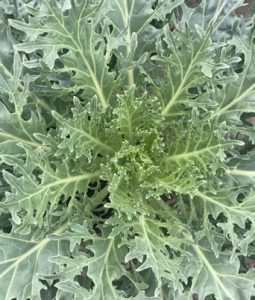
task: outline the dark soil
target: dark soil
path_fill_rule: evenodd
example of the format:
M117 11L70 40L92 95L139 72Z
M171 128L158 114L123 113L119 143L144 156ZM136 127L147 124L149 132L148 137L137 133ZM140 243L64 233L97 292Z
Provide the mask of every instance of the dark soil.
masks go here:
M255 0L245 0L246 6L240 7L242 8L237 9L236 14L240 17L248 18L252 16L255 12ZM201 2L201 0L186 0L186 2L190 7L194 7L198 6ZM228 0L230 1L232 0Z
M238 9L237 8L237 12L236 10L237 15L241 17L242 15L244 18L248 18L250 17L254 14L255 10L255 1L253 0L247 0L244 2L248 4L247 5Z

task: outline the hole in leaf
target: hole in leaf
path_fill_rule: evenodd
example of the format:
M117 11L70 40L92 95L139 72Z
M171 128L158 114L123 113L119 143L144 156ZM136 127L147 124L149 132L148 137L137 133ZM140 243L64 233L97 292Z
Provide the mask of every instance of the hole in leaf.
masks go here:
M89 187L94 188L98 185L97 181L93 182L91 182L89 183Z
M124 276L123 275L120 279L116 280L113 281L113 286L118 290L125 291L125 296L127 297L131 297L136 296L137 292L137 290L133 283L132 283L128 277Z
M155 2L153 3L151 8L154 10L156 9L154 8L156 8L158 4L158 0L155 0L157 1L153 1Z
M42 50L39 50L35 51L36 55L40 57L41 59L43 56L43 51Z
M43 33L38 35L41 37L45 37L49 34L46 32Z
M43 172L42 171L41 169L37 168L35 168L32 172L32 173L36 178L36 179L39 183L40 184L41 184L41 180L42 181L40 176L41 176Z
M113 29L114 28L112 24L111 25L110 23L109 28L110 33L112 33Z
M237 198L237 202L239 203L243 203L245 196L243 193L240 193Z
M226 223L228 219L227 218L223 213L221 213L217 216L216 220L211 214L208 215L208 219L211 224L215 226L217 226L218 223Z
M59 280L54 280L52 284L51 285L45 280L41 280L40 278L40 282L46 287L40 291L41 299L54 299L56 295L58 289L55 286L55 284L59 282Z
M99 50L102 45L102 41L101 41L97 42L97 43L94 48L95 51Z
M104 180L100 180L100 189L102 189L108 185L108 182Z
M161 20L153 19L150 24L155 28L158 29L164 28L163 27L165 23Z
M181 282L185 290L189 289L192 285L192 277L188 277L187 280L187 282L186 283L182 281Z
M206 300L217 300L213 294L209 294L211 295L207 295L205 299Z
M239 73L238 74L243 72L243 68L239 68L235 70L235 73Z
M100 228L97 226L99 224L94 224L93 227L93 229L98 236L102 236L102 232Z
M188 7L192 8L196 8L197 7L201 4L202 0L186 0L185 3Z
M85 267L81 270L80 275L75 276L75 281L77 281L80 285L81 286L86 289L88 290L93 289L94 285L94 282L89 278L87 274L87 269L89 268Z
M114 71L114 69L117 64L117 56L113 53L111 56L110 60L108 64L108 69L110 73L113 69Z
M83 199L84 193L81 193L77 191L75 195L75 199L79 201L81 201Z
M0 216L0 224L1 230L5 233L10 233L12 229L12 225L10 221L12 218L11 219L11 214L7 214L1 213Z
M91 198L93 196L95 192L95 190L93 189L88 188L87 193L86 192L87 197Z
M253 113L244 113L241 115L241 119L245 126L246 125L250 125L254 126L255 124L255 114Z

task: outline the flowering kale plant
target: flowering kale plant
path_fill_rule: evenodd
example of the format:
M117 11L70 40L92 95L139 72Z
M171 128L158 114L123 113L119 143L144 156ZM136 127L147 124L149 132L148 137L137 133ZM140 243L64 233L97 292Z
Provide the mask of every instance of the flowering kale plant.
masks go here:
M255 127L255 26L253 20L236 17L236 9L243 5L243 0L204 0L194 7L190 1L178 0L0 0L0 193L0 300L71 300L193 300L255 300L255 259Z

